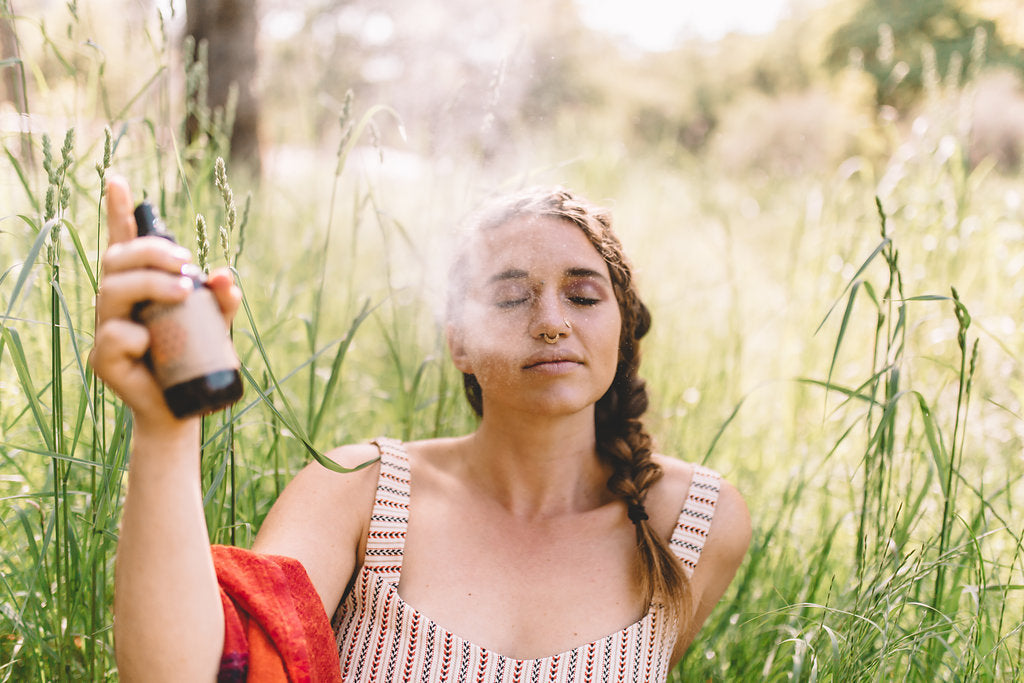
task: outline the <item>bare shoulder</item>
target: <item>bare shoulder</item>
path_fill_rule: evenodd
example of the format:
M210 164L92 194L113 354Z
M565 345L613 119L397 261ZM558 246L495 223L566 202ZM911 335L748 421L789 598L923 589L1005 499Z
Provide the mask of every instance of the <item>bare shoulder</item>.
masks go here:
M371 444L356 444L339 447L325 454L334 462L353 471L344 473L331 470L314 461L305 466L284 489L264 523L256 542L261 552L271 552L270 540L281 536L280 530L290 536L297 533L301 536L306 528L321 528L338 523L338 518L357 516L358 501L372 501L379 469L377 448Z
M745 554L751 539L751 522L745 500L735 486L722 478L709 534L701 560L706 562L709 556L719 556L712 561L727 561L731 559L738 565ZM656 454L652 457L663 470L663 477L651 491L653 510L672 516L674 522L689 491L695 469L695 464L664 455Z
M690 587L695 600L693 617L681 630L672 661L678 661L725 592L743 561L749 547L752 533L750 516L744 498L733 484L722 478L709 531L697 565L690 580ZM665 475L652 493L658 492L659 499L666 496L675 500L677 516L693 480L695 466L691 463L664 456L654 456Z
M751 542L752 528L749 512L744 498L734 485L723 479L721 484L709 534L705 549L706 558L730 569L734 572L742 561Z
M373 504L379 470L377 447L371 444L355 444L339 447L326 454L332 461L353 471L345 473L333 471L314 461L304 467L281 493L260 529L253 546L257 552L293 557L302 563L329 611L333 610L350 578L361 562L363 545Z
M406 452L410 459L423 467L427 467L435 469L443 469L450 464L453 454L464 447L469 439L465 436L449 437L432 438L415 441L404 442Z
M375 489L379 470L379 450L373 443L344 445L326 453L326 457L338 465L352 471L346 472L338 472L327 468L315 460L306 465L289 484L282 496L299 494L302 505L333 505L340 498L345 499L357 492L368 488Z

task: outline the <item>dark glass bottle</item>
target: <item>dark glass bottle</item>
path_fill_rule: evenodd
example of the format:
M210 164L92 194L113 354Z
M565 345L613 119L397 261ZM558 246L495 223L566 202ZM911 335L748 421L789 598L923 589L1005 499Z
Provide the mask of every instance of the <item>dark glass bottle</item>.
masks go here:
M136 306L133 317L147 326L151 337L147 360L163 392L168 405L174 415L180 418L211 413L226 407L240 399L243 390L239 361L214 295L206 284L206 276L198 267L186 264L181 273L193 281L194 290L183 302L176 304L144 302ZM136 206L135 215L139 236L155 235L174 242L150 203L145 201Z

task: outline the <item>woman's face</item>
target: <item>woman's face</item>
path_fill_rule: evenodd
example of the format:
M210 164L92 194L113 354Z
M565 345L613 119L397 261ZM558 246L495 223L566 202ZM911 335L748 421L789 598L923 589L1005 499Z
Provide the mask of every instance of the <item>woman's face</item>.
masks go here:
M468 248L465 283L468 290L461 294L462 305L449 327L449 346L458 370L475 375L482 389L485 416L502 409L555 415L571 414L588 409L608 390L617 368L621 318L606 263L579 227L557 217L521 216L495 228L479 231Z

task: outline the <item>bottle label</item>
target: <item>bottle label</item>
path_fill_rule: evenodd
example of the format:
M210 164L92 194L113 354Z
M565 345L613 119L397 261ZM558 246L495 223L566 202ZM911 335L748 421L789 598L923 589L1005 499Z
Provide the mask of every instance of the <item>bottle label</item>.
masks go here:
M149 353L154 374L160 386L164 389L221 370L238 369L240 364L231 342L225 322L212 292L204 285L194 290L183 302L176 304L149 304L140 314L140 319L148 328L151 340Z

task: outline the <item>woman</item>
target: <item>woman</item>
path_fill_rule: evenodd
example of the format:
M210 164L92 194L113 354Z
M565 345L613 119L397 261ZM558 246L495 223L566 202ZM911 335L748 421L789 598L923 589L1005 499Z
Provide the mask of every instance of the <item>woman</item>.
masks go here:
M750 521L741 496L712 472L653 452L640 418L648 402L638 372L638 341L649 329L650 315L639 299L607 214L562 190L518 196L483 214L454 264L447 328L449 350L481 422L470 435L404 444L389 441L340 447L328 455L349 468L381 455L381 463L343 476L312 463L299 473L276 502L254 542L253 551L297 559L332 621L344 680L598 680L662 680L683 654L733 577L749 545ZM104 262L93 367L135 412L135 441L118 553L115 629L123 678L211 680L220 666L226 625L200 503L197 421L173 419L141 360L148 343L146 331L128 319L133 303L143 299L174 301L185 295L175 275L189 255L161 240L135 239L130 197L123 181L113 181L107 194L111 244ZM210 283L229 319L240 301L227 273L213 274Z

